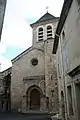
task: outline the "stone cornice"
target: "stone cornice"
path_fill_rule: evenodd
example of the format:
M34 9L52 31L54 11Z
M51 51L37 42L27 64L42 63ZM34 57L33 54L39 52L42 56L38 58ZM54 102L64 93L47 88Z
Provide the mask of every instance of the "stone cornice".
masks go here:
M80 65L78 66L67 74L71 77L72 77L78 74L79 72L80 74Z
M57 18L57 19L45 21L44 22L36 23L30 25L32 28L35 27L47 24L55 22L58 22L59 20L59 18Z
M45 79L45 75L40 75L36 76L28 76L23 78L23 81L34 80L44 80Z

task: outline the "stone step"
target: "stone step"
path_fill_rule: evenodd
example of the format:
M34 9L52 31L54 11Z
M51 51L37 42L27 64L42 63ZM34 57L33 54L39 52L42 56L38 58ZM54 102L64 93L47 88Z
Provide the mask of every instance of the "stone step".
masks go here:
M26 114L18 113L1 113L0 115L0 119L3 120L7 120L5 119L10 120L51 120L51 116L47 115L49 114L44 114L40 113L42 114L38 113L24 113Z
M48 112L38 111L31 111L31 110L20 114L29 115L35 115L33 116L38 115L49 115L47 116L52 115Z

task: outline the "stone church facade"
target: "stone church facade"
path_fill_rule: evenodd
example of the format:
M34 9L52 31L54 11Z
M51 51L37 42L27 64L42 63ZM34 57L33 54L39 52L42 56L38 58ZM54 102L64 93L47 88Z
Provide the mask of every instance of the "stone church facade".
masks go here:
M55 17L48 13L44 14L39 20L34 23L29 26L31 26L33 31L32 46L16 57L12 60L11 79L11 92L10 90L11 96L11 110L16 111L26 112L31 110L32 111L42 111L58 113L58 106L59 108L58 99L57 78L56 65L56 56L52 54L52 51L54 39L54 34L59 18Z

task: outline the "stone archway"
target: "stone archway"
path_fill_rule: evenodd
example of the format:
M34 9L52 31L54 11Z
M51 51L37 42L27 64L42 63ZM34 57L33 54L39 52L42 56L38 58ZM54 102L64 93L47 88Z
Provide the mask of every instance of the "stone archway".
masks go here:
M41 88L35 85L34 85L30 87L29 87L26 94L27 100L26 104L27 102L27 110L40 110L41 104L41 98L43 94Z
M40 93L37 89L33 89L31 92L30 99L30 109L33 110L39 110L40 108Z

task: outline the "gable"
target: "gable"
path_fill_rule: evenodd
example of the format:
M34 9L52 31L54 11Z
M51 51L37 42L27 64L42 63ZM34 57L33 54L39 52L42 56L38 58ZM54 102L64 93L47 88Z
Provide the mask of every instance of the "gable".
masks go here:
M20 77L24 76L24 77L29 75L30 76L36 76L36 74L39 75L43 75L44 73L44 52L43 52L40 50L34 48L34 49L25 54L18 59L15 60L12 65L12 75L14 72L14 75L19 76L21 73L22 76ZM38 59L36 60L38 61L36 65L32 63L34 59Z
M36 50L39 51L44 52L44 50L36 48L31 46L32 47L30 47L26 50L24 51L13 59L11 61L13 64L15 62L27 54L28 54L32 51Z

